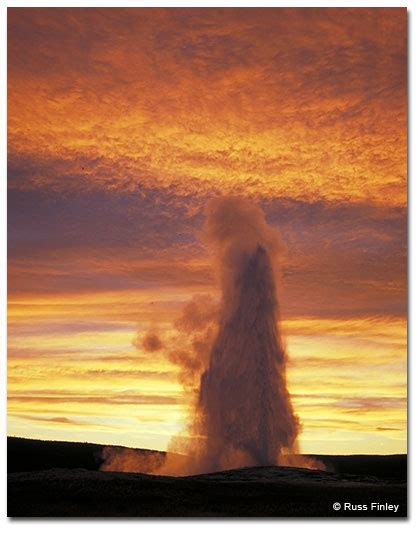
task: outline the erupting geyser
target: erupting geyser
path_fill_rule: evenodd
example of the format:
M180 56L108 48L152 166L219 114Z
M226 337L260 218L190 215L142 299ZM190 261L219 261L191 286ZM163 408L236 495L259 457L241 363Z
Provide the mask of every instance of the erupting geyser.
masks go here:
M180 367L180 376L187 392L197 391L188 427L188 438L178 436L172 440L166 460L156 471L152 464L148 470L163 474L182 475L210 472L248 466L289 465L311 468L324 468L318 461L297 455L298 418L294 414L286 382L286 354L281 340L279 310L276 287L277 267L281 248L277 231L266 223L262 210L247 200L236 198L221 198L208 203L205 237L216 256L215 262L222 291L220 306L215 306L209 298L195 299L185 307L182 318L175 324L180 334L167 356ZM136 466L132 468L132 456L125 453L107 456L103 469L121 468L126 454L126 470L145 471L143 458L139 457Z
M274 230L266 224L262 211L247 201L233 198L214 201L208 208L207 231L209 238L219 251L218 255L222 287L222 298L218 332L212 347L207 370L202 375L197 408L200 413L200 432L206 438L198 460L206 471L211 471L240 466L279 464L281 453L293 453L298 431L298 421L293 411L286 385L286 355L282 345L279 328L279 312L273 263L279 250L278 238Z

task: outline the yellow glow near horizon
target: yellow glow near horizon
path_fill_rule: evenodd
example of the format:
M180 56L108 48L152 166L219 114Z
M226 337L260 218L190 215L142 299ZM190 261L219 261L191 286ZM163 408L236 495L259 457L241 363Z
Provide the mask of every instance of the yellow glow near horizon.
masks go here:
M34 309L39 308L35 323L31 311L25 320L13 311L15 303L11 302L10 329L30 327L23 335L15 334L9 341L8 387L9 434L69 440L79 439L141 447L146 445L165 450L172 435L182 427L191 398L185 395L177 379L177 367L168 360L166 348L162 352L146 354L132 344L140 324L143 332L147 331L155 319L146 313L137 323L125 319L117 320L114 304L107 309L108 315L101 316L101 330L75 332L71 325L80 319L78 306L60 296L60 302L65 311L52 325L49 320L51 311L47 296L43 300L40 313L38 297L34 301ZM379 453L404 452L406 443L405 320L376 317L348 319L313 318L284 319L282 326L289 356L288 382L294 405L302 424L301 449L304 453L356 453L378 442ZM79 296L90 304L93 318L97 307L123 300L125 293ZM159 324L159 335L168 345L173 337L172 324L183 304L181 296L177 308ZM128 304L139 312L138 298ZM89 320L83 312L83 322L88 328ZM59 326L53 335L49 330L53 325ZM153 300L149 294L143 296L149 303ZM32 308L29 299L24 304Z

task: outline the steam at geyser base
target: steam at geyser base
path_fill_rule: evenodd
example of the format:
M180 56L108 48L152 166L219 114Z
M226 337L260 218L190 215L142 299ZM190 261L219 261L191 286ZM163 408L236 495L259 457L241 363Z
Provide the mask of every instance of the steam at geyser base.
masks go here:
M179 436L172 439L165 460L152 458L128 449L105 449L102 470L136 471L172 475L185 475L218 471L249 466L283 465L310 468L324 468L313 459L298 455L297 438L300 424L292 406L286 383L286 364L287 356L282 344L279 326L279 310L276 287L278 257L281 249L277 231L266 223L262 210L249 201L238 198L223 198L209 202L204 237L216 257L215 264L222 292L220 305L216 305L209 297L194 298L185 308L182 317L175 323L178 333L177 347L168 352L168 358L179 366L181 380L186 391L195 396L187 428L188 438Z

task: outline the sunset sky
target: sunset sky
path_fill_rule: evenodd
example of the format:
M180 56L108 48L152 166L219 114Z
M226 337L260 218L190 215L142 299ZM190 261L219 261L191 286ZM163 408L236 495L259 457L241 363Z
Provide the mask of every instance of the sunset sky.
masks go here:
M220 298L211 257L200 236L207 200L220 195L248 196L264 209L267 221L281 232L283 244L279 293L284 335L289 357L288 380L294 407L302 422L301 451L305 453L402 453L406 451L406 104L406 10L402 8L319 9L249 8L107 8L8 8L8 273L9 277L8 388L9 435L48 439L86 441L163 449L182 426L190 397L183 392L176 367L166 356L174 337L174 325L186 303L200 294ZM150 330L162 338L162 350L146 351L139 342Z

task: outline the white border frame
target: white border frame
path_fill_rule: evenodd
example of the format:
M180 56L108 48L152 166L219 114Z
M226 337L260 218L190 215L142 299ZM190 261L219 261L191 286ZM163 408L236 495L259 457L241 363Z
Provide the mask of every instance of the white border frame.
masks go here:
M413 242L413 232L417 230L418 214L415 204L417 190L412 177L417 174L416 160L413 156L418 153L418 145L413 133L417 117L413 96L418 89L417 76L417 60L418 24L415 20L418 15L417 2L412 1L304 1L236 1L232 0L139 2L134 0L127 2L118 2L106 0L96 1L7 1L1 6L0 31L1 83L0 87L1 119L1 149L0 214L1 223L0 236L0 268L1 364L0 372L1 388L1 409L0 424L2 436L0 443L0 523L4 528L19 531L29 528L35 532L55 531L58 527L61 532L71 531L76 527L82 533L96 527L103 533L112 532L117 526L137 531L138 527L153 530L169 526L171 533L183 533L187 530L198 528L203 531L216 527L222 529L238 526L243 533L253 533L254 525L277 532L281 528L292 530L307 527L311 533L321 533L326 530L333 531L336 527L343 532L355 528L363 532L368 524L379 527L381 533L390 532L394 528L410 528L418 525L418 514L414 509L413 502L416 495L417 464L413 456L413 443L417 442L417 428L412 422L414 393L412 380L414 371L413 357L417 328L415 308L417 293L417 286L412 276L418 269L417 248ZM409 86L408 184L409 224L409 365L408 415L409 425L408 437L409 459L408 505L409 518L404 520L378 519L367 518L359 519L341 518L336 524L335 519L288 519L280 518L274 519L240 520L238 524L225 519L209 520L166 520L160 519L146 520L98 519L94 520L72 519L6 519L6 360L7 338L6 320L7 228L6 191L7 147L6 141L7 123L6 83L7 79L7 7L407 7L409 30Z

